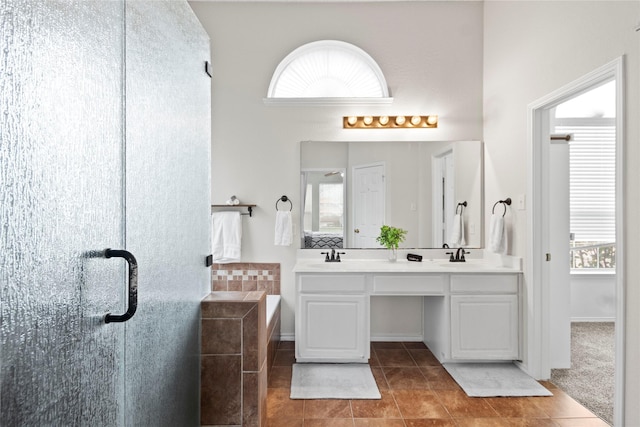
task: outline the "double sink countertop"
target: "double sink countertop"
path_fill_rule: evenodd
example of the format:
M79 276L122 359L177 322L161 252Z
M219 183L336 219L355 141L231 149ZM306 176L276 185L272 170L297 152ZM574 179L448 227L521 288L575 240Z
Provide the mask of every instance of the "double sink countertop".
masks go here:
M398 254L398 259L392 262L385 258L386 252L381 250L371 256L363 251L353 250L339 250L347 253L341 256L342 260L338 262L324 262L324 255L313 256L313 250L304 250L312 252L311 254L305 253L298 257L293 271L297 273L422 273L522 273L522 265L521 258L510 256L494 254L481 250L475 250L465 256L466 262L450 262L447 254L438 258L439 253L424 254L421 262L407 261L405 252ZM362 255L367 255L365 259Z

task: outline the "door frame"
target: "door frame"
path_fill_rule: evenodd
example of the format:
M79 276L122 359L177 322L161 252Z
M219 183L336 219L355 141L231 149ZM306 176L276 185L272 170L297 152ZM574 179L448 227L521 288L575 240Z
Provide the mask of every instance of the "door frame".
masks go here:
M624 244L624 191L626 184L624 178L624 91L624 56L621 56L563 87L528 105L527 130L529 164L528 181L528 191L531 209L527 211L527 245L525 277L525 296L528 308L525 319L527 342L524 367L534 378L545 379L550 378L549 341L550 332L549 311L549 292L548 269L545 262L545 254L548 250L549 214L550 208L545 190L548 183L549 161L549 150L545 140L549 132L545 122L548 109L591 89L596 85L612 79L616 80L616 232L616 286L614 420L614 425L621 425L624 413L625 331Z

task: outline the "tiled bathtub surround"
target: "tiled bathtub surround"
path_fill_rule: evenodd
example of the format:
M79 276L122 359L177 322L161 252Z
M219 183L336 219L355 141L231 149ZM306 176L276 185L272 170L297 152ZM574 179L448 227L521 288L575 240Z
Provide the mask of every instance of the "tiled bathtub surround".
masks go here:
M246 292L257 291L264 291L269 295L280 295L280 263L236 263L222 264L214 263L212 266L212 291L227 291L231 292L236 291Z
M201 362L201 424L207 426L266 426L267 356L266 295L262 290L251 292L213 292L201 302L202 339Z

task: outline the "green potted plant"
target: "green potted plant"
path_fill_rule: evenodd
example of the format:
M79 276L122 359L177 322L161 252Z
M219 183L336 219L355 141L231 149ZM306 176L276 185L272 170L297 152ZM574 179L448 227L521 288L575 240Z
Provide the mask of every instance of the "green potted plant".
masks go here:
M403 229L387 225L383 225L380 230L380 234L375 240L388 249L389 249L389 260L393 262L397 260L397 250L400 243L404 241L407 231Z

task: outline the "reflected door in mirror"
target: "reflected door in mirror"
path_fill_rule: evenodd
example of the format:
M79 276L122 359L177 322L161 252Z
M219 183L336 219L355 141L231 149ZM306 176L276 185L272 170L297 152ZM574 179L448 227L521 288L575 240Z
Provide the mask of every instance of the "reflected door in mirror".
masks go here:
M352 248L371 248L380 247L376 240L384 221L385 199L385 190L384 179L385 167L384 163L378 163L376 164L353 166L353 175L354 185L353 192L355 199L353 206L354 228Z

